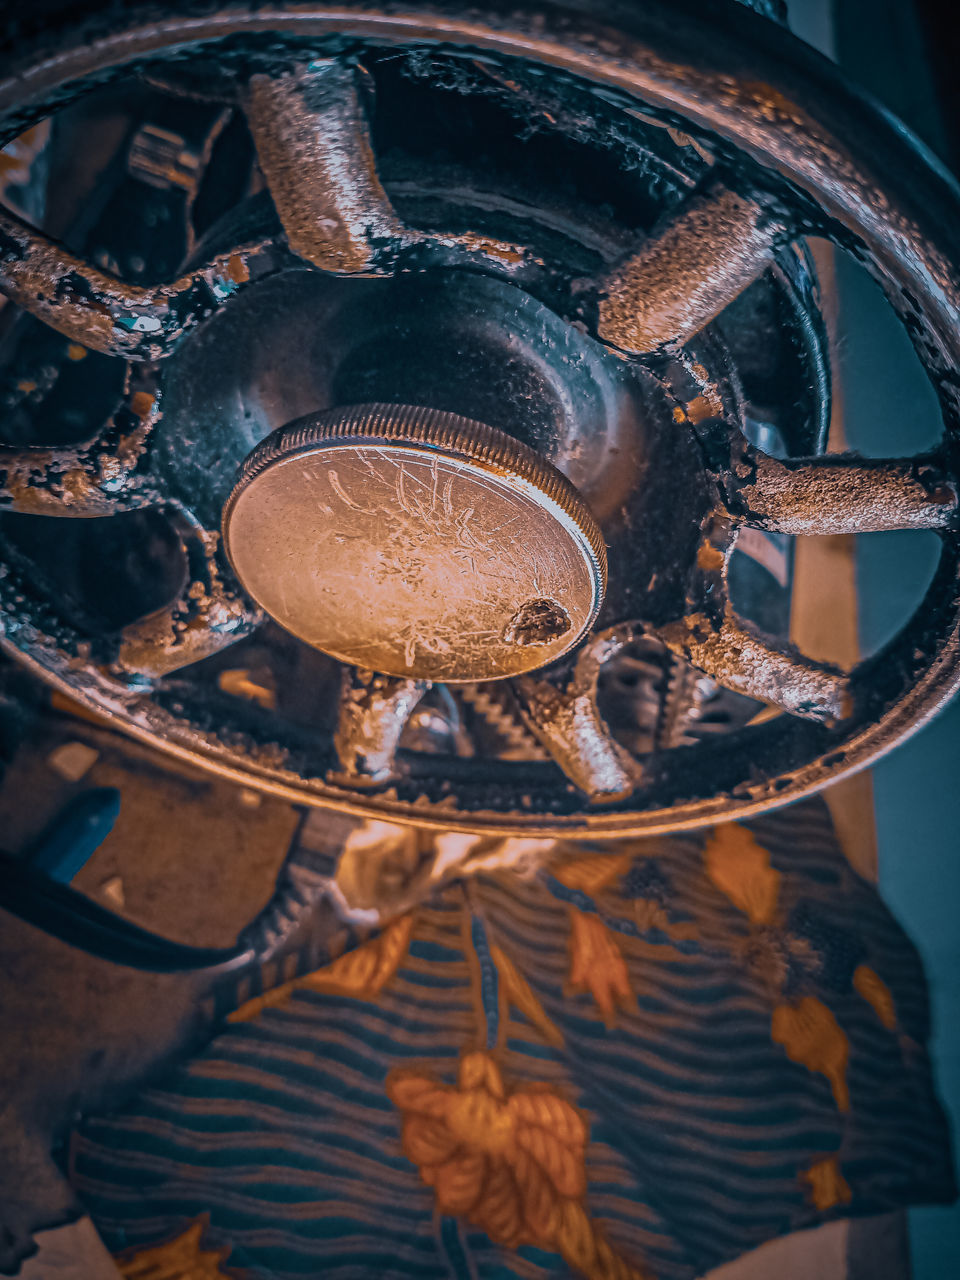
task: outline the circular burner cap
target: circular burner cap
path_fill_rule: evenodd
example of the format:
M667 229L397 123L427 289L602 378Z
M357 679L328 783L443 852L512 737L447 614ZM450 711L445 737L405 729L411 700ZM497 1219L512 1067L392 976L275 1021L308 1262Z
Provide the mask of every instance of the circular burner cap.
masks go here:
M230 561L245 589L279 624L309 644L346 663L387 674L447 682L473 682L512 676L553 662L581 639L599 612L606 581L606 555L600 528L577 491L559 471L505 433L457 415L423 407L378 404L349 406L299 420L270 435L248 457L223 513L223 532Z

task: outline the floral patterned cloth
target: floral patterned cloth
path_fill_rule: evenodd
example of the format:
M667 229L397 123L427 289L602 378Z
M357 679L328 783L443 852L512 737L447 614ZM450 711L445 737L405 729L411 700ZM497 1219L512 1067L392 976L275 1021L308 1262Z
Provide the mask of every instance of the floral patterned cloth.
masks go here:
M104 1238L128 1268L204 1214L203 1238L211 1273L288 1280L297 1277L535 1277L580 1275L603 1280L689 1280L772 1237L833 1218L952 1198L955 1189L946 1126L929 1074L925 985L917 954L876 893L843 859L823 803L811 801L745 825L599 848L561 847L536 868L486 871L453 882L370 936L348 924L338 928L327 964L275 986L289 971L247 976L241 996L251 993L205 1050L116 1115L89 1119L73 1139L70 1176ZM300 870L321 883L337 875L336 858L299 851Z

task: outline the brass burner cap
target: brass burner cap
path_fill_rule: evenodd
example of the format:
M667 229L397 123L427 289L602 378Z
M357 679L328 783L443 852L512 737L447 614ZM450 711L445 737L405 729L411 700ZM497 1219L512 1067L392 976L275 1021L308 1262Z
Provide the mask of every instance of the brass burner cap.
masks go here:
M606 554L600 528L573 485L535 452L498 430L454 414L421 407L376 404L345 407L302 419L273 433L249 455L224 510L223 530L228 556L243 587L271 617L294 635L343 662L387 674L447 682L474 682L512 676L551 663L578 642L598 615L606 582Z

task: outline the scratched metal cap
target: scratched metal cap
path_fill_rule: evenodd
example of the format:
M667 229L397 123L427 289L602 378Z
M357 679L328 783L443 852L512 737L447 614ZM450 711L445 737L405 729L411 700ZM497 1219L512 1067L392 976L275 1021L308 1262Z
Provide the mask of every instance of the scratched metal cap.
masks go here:
M345 407L300 420L273 433L249 455L223 512L223 532L228 555L242 586L279 624L309 644L346 663L387 674L448 682L473 682L517 675L552 662L577 643L597 617L606 583L606 556L601 531L571 482L536 453L500 431L457 415L421 407L374 404Z

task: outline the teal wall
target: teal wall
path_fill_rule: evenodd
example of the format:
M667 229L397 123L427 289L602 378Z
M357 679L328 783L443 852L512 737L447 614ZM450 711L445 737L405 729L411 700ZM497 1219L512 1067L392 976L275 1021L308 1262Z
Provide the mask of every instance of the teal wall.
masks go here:
M960 703L955 705L873 769L881 893L920 951L926 967L932 1000L934 1064L955 1134L960 1126L960 778ZM852 264L838 265L841 325L845 336L838 363L844 398L844 418L850 446L867 454L910 454L933 442L939 426L935 402L898 325L888 323L888 313L873 284ZM857 566L861 643L866 652L885 642L919 602L937 559L937 535L918 533L860 535ZM915 1209L911 1214L911 1244L916 1280L941 1280L960 1275L960 1208Z
M960 706L959 702L873 769L879 851L880 886L884 897L914 941L924 959L931 992L934 1064L955 1134L960 1130ZM837 361L844 402L844 418L850 447L875 455L917 452L941 434L937 405L903 333L874 285L852 264L841 262L837 268L842 340ZM909 0L836 0L832 11L828 0L790 0L791 25L803 36L837 58L847 72L899 114L937 150L943 146L943 137L923 60L923 48ZM869 651L885 641L919 599L931 571L937 543L931 534L878 534L858 538L858 581L862 645ZM960 1276L960 1207L918 1209L911 1212L911 1244L915 1280L940 1280Z

